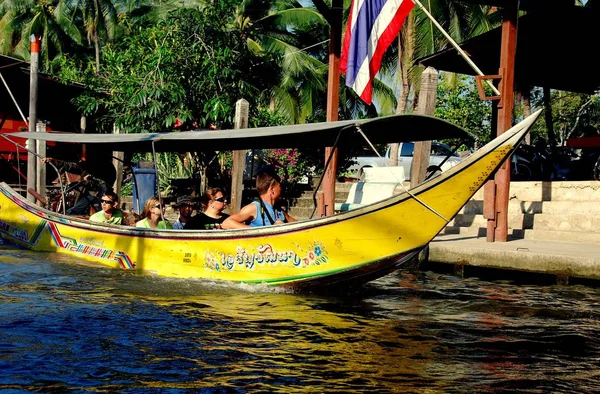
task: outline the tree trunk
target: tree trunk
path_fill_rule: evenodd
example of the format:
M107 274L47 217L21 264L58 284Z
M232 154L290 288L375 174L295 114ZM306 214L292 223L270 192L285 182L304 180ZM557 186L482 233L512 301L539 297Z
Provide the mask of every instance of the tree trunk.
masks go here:
M95 50L96 71L97 74L101 73L100 72L100 51L99 40L97 34L95 34L93 38Z
M405 29L402 29L398 37L398 69L400 72L402 80L402 87L396 109L396 114L401 114L406 113L406 108L411 87L408 75L408 64L412 56L413 51L411 37L413 37L413 18L409 16L405 24ZM390 166L397 166L398 164L399 143L392 143L390 146Z
M544 112L548 136L548 145L553 155L556 153L556 139L554 130L553 126L553 122L551 102L551 93L549 88L544 87L543 90L544 96L543 98L545 111Z

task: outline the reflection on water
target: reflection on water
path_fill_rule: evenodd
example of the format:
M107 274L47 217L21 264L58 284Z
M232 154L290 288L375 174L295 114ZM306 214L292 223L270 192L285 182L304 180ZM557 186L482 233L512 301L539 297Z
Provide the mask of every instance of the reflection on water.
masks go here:
M475 279L464 279L428 272L398 272L345 294L331 295L300 294L260 287L233 287L190 280L176 280L137 276L127 272L70 264L68 258L0 247L0 388L44 392L86 391L99 392L160 392L166 388L207 392L254 391L305 392L349 392L354 391L434 393L443 392L546 392L587 393L599 390L598 376L600 355L599 288L578 286L521 286L505 282L487 282Z

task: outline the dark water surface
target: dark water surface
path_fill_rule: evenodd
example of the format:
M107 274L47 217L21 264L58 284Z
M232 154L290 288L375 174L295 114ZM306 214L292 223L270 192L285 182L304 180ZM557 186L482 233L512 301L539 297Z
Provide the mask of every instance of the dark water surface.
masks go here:
M512 392L545 393L600 393L600 289L592 287L523 285L463 278L429 272L397 272L345 295L295 294L255 287L229 287L190 280L175 280L136 276L122 271L91 267L54 254L40 254L0 246L0 392L206 392L348 392L481 393Z

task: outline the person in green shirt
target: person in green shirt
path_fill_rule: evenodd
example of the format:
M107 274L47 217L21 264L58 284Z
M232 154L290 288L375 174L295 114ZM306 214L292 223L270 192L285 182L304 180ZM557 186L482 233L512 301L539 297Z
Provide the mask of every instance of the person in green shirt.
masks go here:
M123 212L117 207L119 202L118 195L111 191L107 191L102 195L101 202L101 206L102 210L97 212L88 219L93 222L106 223L120 225L123 223Z
M139 228L164 229L172 229L171 223L163 218L166 207L162 204L160 200L157 196L152 196L154 197L149 198L146 203L141 215L144 219L137 222L135 226Z

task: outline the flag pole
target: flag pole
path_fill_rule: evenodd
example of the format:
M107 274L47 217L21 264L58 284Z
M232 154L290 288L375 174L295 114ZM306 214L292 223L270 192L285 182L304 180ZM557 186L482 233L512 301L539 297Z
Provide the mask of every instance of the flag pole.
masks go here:
M429 12L420 2L419 0L410 0L417 4L425 14L434 24L448 40L454 47L479 76L484 76L484 74L470 58L462 49L459 45L443 28ZM485 80L494 92L497 95L501 95L500 91L494 86L490 80Z
M331 5L330 22L329 63L328 76L327 105L326 122L338 121L339 104L340 76L339 66L340 62L341 40L341 35L343 0L333 0ZM334 214L335 199L335 184L337 175L338 155L337 146L332 147L326 147L325 154L325 163L328 164L324 170L323 177L323 206L319 207L318 217L325 216L329 216Z

